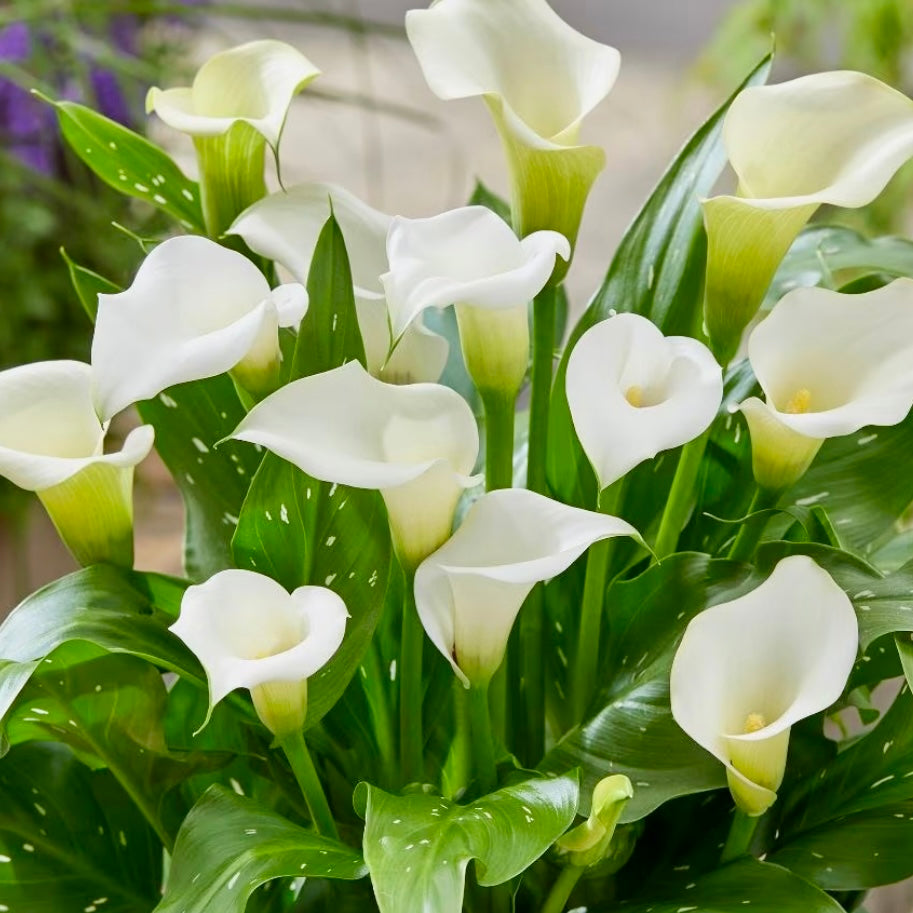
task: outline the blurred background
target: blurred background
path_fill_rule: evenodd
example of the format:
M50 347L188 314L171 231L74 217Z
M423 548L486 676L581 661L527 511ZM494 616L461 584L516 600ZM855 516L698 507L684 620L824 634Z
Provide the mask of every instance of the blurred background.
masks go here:
M381 210L411 216L428 215L466 203L477 178L503 194L507 180L499 143L484 106L476 101L442 103L428 90L402 31L403 13L419 0L183 0L6 0L0 4L0 368L46 358L88 358L90 326L71 289L61 247L81 264L126 285L143 255L137 237L155 237L165 226L145 203L123 199L96 180L62 147L51 108L29 92L80 101L162 143L193 177L195 168L191 141L146 118L142 105L148 87L186 85L206 56L234 44L259 37L280 37L301 49L325 73L293 104L282 145L283 181L321 180L339 182ZM551 0L557 11L578 30L621 49L623 62L617 87L584 125L584 140L604 146L609 161L590 200L568 286L574 308L581 309L599 284L620 237L679 146L777 38L774 82L819 69L849 68L867 71L910 94L913 90L913 2L901 0ZM0 481L0 617L33 588L73 567L35 500ZM181 504L163 469L151 459L140 467L137 496L137 566L168 572L180 572ZM909 233L912 172L908 166L873 207L840 218L873 233ZM872 913L908 913L911 903L887 896L871 904Z

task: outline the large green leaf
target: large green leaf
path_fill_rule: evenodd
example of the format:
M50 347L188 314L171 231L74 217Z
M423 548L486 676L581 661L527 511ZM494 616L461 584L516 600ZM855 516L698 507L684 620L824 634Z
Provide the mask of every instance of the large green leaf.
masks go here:
M289 590L308 583L329 587L342 597L351 615L343 645L330 662L309 682L308 725L312 726L336 703L348 684L373 636L383 606L391 555L389 535L383 503L377 493L317 481L274 454L267 453L246 497L232 544L236 565L270 575ZM300 326L290 369L290 380L329 370L351 360L365 361L357 321L351 275L343 236L332 214L319 236L308 280L309 308Z
M648 887L644 892L646 899L618 904L617 909L626 913L735 913L744 909L759 913L843 913L843 907L819 889L779 866L750 860L743 860L726 866L703 876L695 877L675 891L651 891Z
M17 746L0 764L0 903L10 911L29 913L63 913L67 911L99 910L108 913L149 913L160 891L162 847L131 801L108 771L91 771L76 760L66 747L45 742Z
M248 899L257 887L275 878L327 878L353 880L365 877L367 869L360 855L345 845L318 835L295 824L256 802L236 795L218 786L212 786L189 813L180 831L164 899L155 909L156 913L244 913Z
M577 340L590 327L615 312L631 311L650 318L667 334L693 334L699 331L707 244L699 198L709 195L727 160L721 141L722 123L734 94L690 139L660 181L620 244L601 288L572 332L557 373L550 419L549 484L564 502L582 504L592 500L592 473L576 439L565 396L566 361ZM765 81L771 62L769 55L755 68L739 89Z
M238 424L245 413L233 384L226 374L173 387L153 399L139 403L137 407L142 419L155 427L155 445L182 494L186 513L184 563L187 574L194 580L203 580L221 570L232 566L231 541L250 482L260 462L258 449L227 441L216 447ZM67 259L72 283L88 315L95 316L98 292L119 291L114 284Z
M186 229L205 233L198 185L186 177L170 157L161 149L127 128L82 105L67 101L53 102L63 136L75 153L101 180L122 193L145 201L169 214Z
M476 860L477 881L484 886L498 885L520 874L545 852L574 820L579 795L575 776L569 775L548 779L533 779L503 788L464 807L427 793L393 796L373 786L363 785L366 814L364 853L381 913L458 913L462 909L465 871L471 858Z

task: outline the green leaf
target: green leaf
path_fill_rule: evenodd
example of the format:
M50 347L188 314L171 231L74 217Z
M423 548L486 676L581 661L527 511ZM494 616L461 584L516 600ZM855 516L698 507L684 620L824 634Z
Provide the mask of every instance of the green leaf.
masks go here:
M85 311L90 320L94 323L97 311L98 303L97 298L100 293L109 294L120 292L120 288L114 283L94 272L78 264L70 258L65 249L60 249L61 256L67 266L72 284Z
M165 895L154 913L244 913L248 899L257 887L275 878L326 878L354 880L364 877L368 870L360 855L343 844L322 837L291 822L255 801L240 797L218 786L212 786L187 816L179 834Z
M125 793L108 771L89 771L64 746L42 743L18 746L0 764L0 902L10 910L31 913L62 913L66 911L102 910L106 913L148 913L160 892L162 847Z
M744 565L695 554L678 554L653 567L633 580L613 583L605 600L610 609L608 646L601 652L606 677L592 717L566 735L547 755L542 766L552 772L580 766L583 814L596 783L608 774L626 774L634 786L634 795L621 816L621 822L637 821L671 798L726 786L723 765L692 741L672 719L669 700L669 675L674 652L687 623L704 608L736 597L760 581L750 582L750 571Z
M730 864L707 875L694 878L674 892L659 893L645 892L648 898L619 904L618 910L627 913L730 913L748 908L753 913L843 913L843 907L819 889L779 866L747 859Z
M772 59L767 55L728 101L694 134L671 165L623 238L613 259L603 285L572 332L556 376L550 420L549 484L562 501L582 505L592 501L592 472L575 436L565 394L566 363L575 343L586 330L614 312L630 311L650 318L667 334L694 334L699 331L706 252L706 243L700 199L710 193L726 162L721 136L723 119L734 97L746 86L765 82Z
M206 234L199 198L198 184L186 178L174 161L161 149L127 128L82 105L67 100L53 103L63 136L78 157L104 182L124 194L141 199L162 210L179 221L184 228Z
M364 853L381 913L458 913L462 909L465 871L471 859L476 859L477 879L482 886L500 885L523 872L550 847L574 820L578 797L576 775L547 779L533 779L501 789L464 807L426 793L395 796L367 784L360 785L361 794L355 801L366 800Z
M343 645L330 662L309 682L307 726L315 725L342 695L373 635L381 614L391 557L390 539L385 512L380 494L317 481L271 452L264 458L244 502L232 544L236 566L267 574L290 590L309 583L332 588L345 601L351 615ZM357 320L351 274L343 236L332 214L320 234L308 279L309 308L301 323L291 364L289 381L328 370L351 360L364 361L364 352Z
M473 192L468 202L469 206L483 206L491 210L510 226L512 222L510 204L494 192L477 177Z

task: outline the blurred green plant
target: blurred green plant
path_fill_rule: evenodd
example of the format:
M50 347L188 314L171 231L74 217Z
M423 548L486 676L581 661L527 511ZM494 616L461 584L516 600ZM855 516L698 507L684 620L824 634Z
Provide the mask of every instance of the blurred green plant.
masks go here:
M775 40L778 66L781 73L794 75L824 69L851 69L868 73L908 94L913 93L913 4L908 0L742 0L734 5L717 30L697 65L698 76L717 85L731 85ZM913 187L913 168L909 165L901 170L878 200L867 208L841 214L841 220L871 234L903 230L905 214ZM826 210L821 217L830 218Z

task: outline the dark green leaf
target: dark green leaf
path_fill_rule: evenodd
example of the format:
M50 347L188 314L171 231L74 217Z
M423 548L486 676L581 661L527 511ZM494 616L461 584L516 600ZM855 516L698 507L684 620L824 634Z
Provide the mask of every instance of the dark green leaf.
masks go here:
M510 207L509 203L501 197L489 189L481 180L477 179L473 192L469 200L469 205L483 206L489 209L495 213L510 225L512 223Z
M217 786L212 786L188 814L179 834L165 896L155 909L156 913L244 913L249 897L257 887L275 878L327 878L353 880L365 877L367 869L360 855L345 845L322 837L291 822L253 800L240 797Z
M110 913L148 913L156 901L161 881L162 847L137 810L108 771L89 771L61 745L39 743L17 746L0 764L0 902L10 910L26 913L60 913L89 910Z
M566 361L577 340L589 328L614 312L630 311L650 318L667 334L694 334L699 331L706 246L700 198L709 195L727 160L721 139L722 123L734 95L694 134L665 174L620 243L602 287L570 335L556 378L550 421L549 482L553 490L567 503L583 504L591 502L592 473L575 436L565 396ZM767 55L739 88L765 82L772 61Z
M184 228L205 233L197 183L187 178L165 152L138 134L92 110L73 102L53 102L64 138L79 158L103 181L124 194L141 199L162 210L179 221Z
M470 860L475 858L478 883L487 886L501 884L521 873L545 852L574 820L578 797L576 777L567 775L558 778L530 780L503 788L464 807L438 797L422 794L394 796L364 783L360 788L366 793L366 821L364 850L381 913L458 913L462 909L465 871Z

